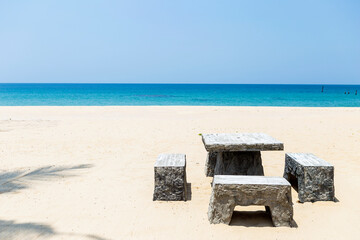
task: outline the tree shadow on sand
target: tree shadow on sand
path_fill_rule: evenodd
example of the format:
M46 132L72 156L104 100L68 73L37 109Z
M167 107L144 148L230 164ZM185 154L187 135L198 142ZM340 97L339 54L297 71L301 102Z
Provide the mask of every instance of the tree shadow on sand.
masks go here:
M46 239L51 239L57 236L63 239L72 240L72 239L95 240L110 240L95 235L85 234L67 233L57 232L50 226L45 224L33 223L25 222L27 223L19 223L14 221L0 220L0 239L13 240L20 240L27 239L25 240Z
M79 175L73 171L89 168L93 166L90 164L80 164L82 165L68 166L47 166L34 169L35 168L25 168L9 171L0 171L0 194L3 193L15 192L20 190L29 188L30 183L36 181L46 181L60 178L69 177L73 177Z
M36 181L46 181L69 177L74 177L79 175L81 169L87 169L93 167L91 164L83 164L81 165L67 166L48 166L37 168L25 168L8 171L0 171L0 196L5 193L16 192L30 187L30 185ZM18 222L11 220L6 220L0 219L0 239L13 240L21 240L50 239L57 238L70 240L74 239L95 240L107 240L107 239L94 235L58 232L53 229L50 225L38 223L26 222Z

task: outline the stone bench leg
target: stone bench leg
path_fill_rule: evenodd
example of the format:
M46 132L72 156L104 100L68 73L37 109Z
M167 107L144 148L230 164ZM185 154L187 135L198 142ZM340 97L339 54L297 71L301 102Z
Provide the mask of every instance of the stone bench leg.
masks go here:
M292 216L293 210L291 204L285 205L277 205L269 207L272 220L274 226L277 227L283 226L292 227Z
M217 224L221 223L229 225L236 205L236 202L234 198L229 196L221 196L215 197L213 193L210 200L208 215L208 219L211 224ZM291 201L290 204L287 198L284 203L285 204L281 204L272 206L265 206L266 212L270 214L272 219L273 224L275 227L279 227L283 226L292 227L292 219L293 211Z
M250 151L246 152L240 151L234 152L221 152L217 153L217 157L216 164L214 171L214 175L255 175L264 176L264 172L262 164L261 154L260 151Z
M208 211L208 219L211 224L220 224L218 223L230 224L234 209L236 205L235 200L234 198L229 196L224 195L216 196L213 191L212 193Z

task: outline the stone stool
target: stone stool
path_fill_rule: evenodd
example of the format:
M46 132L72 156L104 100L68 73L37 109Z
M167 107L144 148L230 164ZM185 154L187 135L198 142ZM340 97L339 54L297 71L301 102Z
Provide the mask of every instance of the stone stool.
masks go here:
M154 192L153 196L153 200L172 201L186 201L187 192L186 189L187 182L186 181L186 154L160 154L154 166L155 180Z
M259 205L265 206L268 211L270 212L274 226L293 226L293 211L291 193L291 185L286 179L279 177L250 176L230 175L214 175L213 184L211 197L208 212L208 218L211 224L216 224L221 223L230 224L231 219L235 206L240 205L240 206Z
M298 192L298 197L300 202L329 201L335 201L334 178L334 166L310 153L287 153L285 157L285 163L284 176L294 187Z

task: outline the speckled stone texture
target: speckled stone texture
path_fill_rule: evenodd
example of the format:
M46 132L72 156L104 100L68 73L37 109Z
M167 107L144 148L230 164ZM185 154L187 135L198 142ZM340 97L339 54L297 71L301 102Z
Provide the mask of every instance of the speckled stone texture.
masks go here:
M329 201L335 201L334 176L334 166L310 153L287 153L285 157L285 161L284 178L290 181L293 186L298 192L298 197L300 202Z
M284 150L284 144L268 135L263 133L218 133L216 134L202 134L202 140L207 151L210 152L238 151L263 151Z
M260 152L246 151L248 152L221 152L217 154L216 165L214 171L214 175L256 175L263 176L264 174L262 163L261 154Z
M215 164L216 166L217 153L215 152L209 152L207 155L207 157L205 165L205 175L208 177L212 177L214 176Z
M270 212L274 226L286 226L290 227L293 226L293 212L291 192L291 185L284 178L278 177L250 176L218 175L215 175L213 183L212 193L208 211L208 220L213 224L220 224L218 223L230 224L232 216L235 206L240 205L240 206L259 205L265 206Z
M220 153L213 152L209 152L207 158L205 166L205 175L208 177L212 177L215 175L258 175L263 176L264 174L262 163L261 154L260 152L248 151L245 152L241 151L236 152L218 152Z
M186 156L183 154L160 154L156 162L154 167L155 179L154 189L153 200L170 201L186 201L187 192L186 189L187 182L186 181Z

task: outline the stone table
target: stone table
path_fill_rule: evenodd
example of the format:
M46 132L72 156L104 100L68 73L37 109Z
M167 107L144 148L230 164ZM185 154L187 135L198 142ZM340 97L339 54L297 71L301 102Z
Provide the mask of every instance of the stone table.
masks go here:
M270 151L283 150L284 146L282 142L280 142L268 135L263 133L232 133L230 134L222 133L216 134L202 134L202 138L205 148L208 152L205 169L206 176L223 175L264 175L260 150L261 151Z

